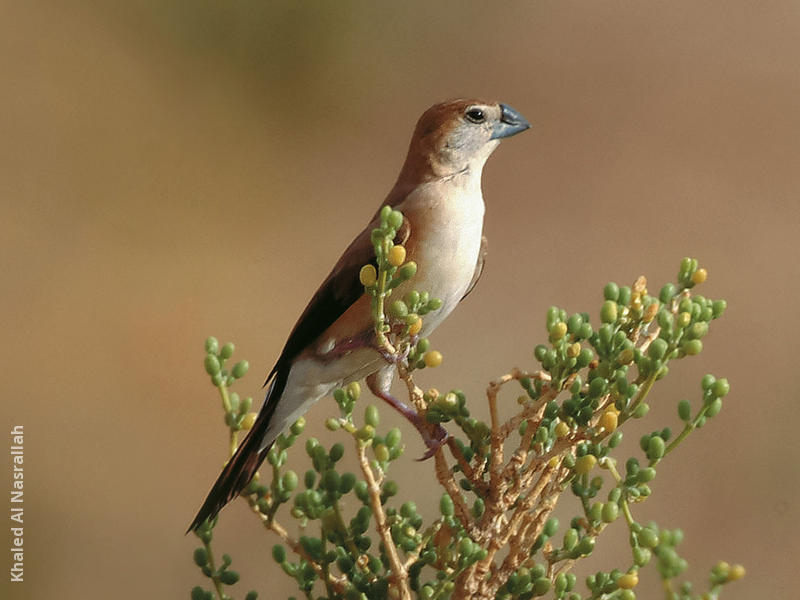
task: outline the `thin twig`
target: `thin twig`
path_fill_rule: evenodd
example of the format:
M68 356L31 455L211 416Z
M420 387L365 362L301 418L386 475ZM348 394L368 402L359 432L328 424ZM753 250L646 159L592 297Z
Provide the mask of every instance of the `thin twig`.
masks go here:
M358 460L367 485L371 509L376 521L376 529L383 542L384 548L389 561L393 579L399 592L400 600L411 600L411 596L407 571L398 554L397 548L392 538L380 497L380 489L366 455L365 445L357 439L356 444Z

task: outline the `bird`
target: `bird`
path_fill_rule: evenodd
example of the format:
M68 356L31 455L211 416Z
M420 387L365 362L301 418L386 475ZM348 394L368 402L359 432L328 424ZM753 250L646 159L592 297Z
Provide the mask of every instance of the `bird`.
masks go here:
M472 290L482 273L487 248L483 230L485 206L481 186L483 166L502 140L529 129L531 125L518 111L503 103L461 98L437 103L424 112L416 124L405 160L397 179L381 206L389 205L403 214L403 241L407 259L417 263L417 275L395 290L400 295L415 288L441 300L441 308L426 315L419 336L428 336ZM250 482L277 437L314 404L337 388L364 379L372 392L393 405L418 426L416 412L388 394L394 369L377 350L374 325L370 309L370 299L358 277L363 266L375 260L371 233L379 224L380 206L373 218L345 250L298 319L266 381L266 397L250 431L224 467L187 531L193 531L212 518ZM429 446L442 443L441 433L437 439L424 439Z

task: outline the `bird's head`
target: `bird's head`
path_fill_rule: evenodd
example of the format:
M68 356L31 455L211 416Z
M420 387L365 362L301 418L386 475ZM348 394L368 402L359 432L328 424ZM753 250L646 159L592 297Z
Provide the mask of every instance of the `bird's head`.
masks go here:
M456 99L434 105L423 114L416 125L403 171L406 177L421 180L427 180L450 176L461 172L474 171L479 175L486 160L502 139L527 130L531 125L519 112L502 103L490 103L473 99Z

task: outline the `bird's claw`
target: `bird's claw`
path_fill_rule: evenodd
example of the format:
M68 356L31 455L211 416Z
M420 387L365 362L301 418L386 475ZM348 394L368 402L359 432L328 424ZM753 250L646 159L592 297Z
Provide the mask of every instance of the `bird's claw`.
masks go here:
M432 433L425 424L421 424L417 428L422 437L427 449L423 456L416 460L421 461L429 459L446 443L450 436L446 429L440 424L436 424Z

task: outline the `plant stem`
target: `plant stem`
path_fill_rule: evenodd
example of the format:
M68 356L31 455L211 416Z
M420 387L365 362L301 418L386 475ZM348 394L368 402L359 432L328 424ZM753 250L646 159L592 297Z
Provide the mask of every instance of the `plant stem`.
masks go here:
M225 600L228 598L224 593L221 581L217 572L212 549L210 542L202 540L208 559L208 565L211 571L210 577L214 585L215 591L219 600Z
M356 446L359 463L367 485L371 509L376 521L376 529L382 540L389 561L393 579L397 588L400 600L411 600L411 597L407 572L398 554L397 548L392 538L380 497L380 489L368 461L365 450L365 444L356 439Z

